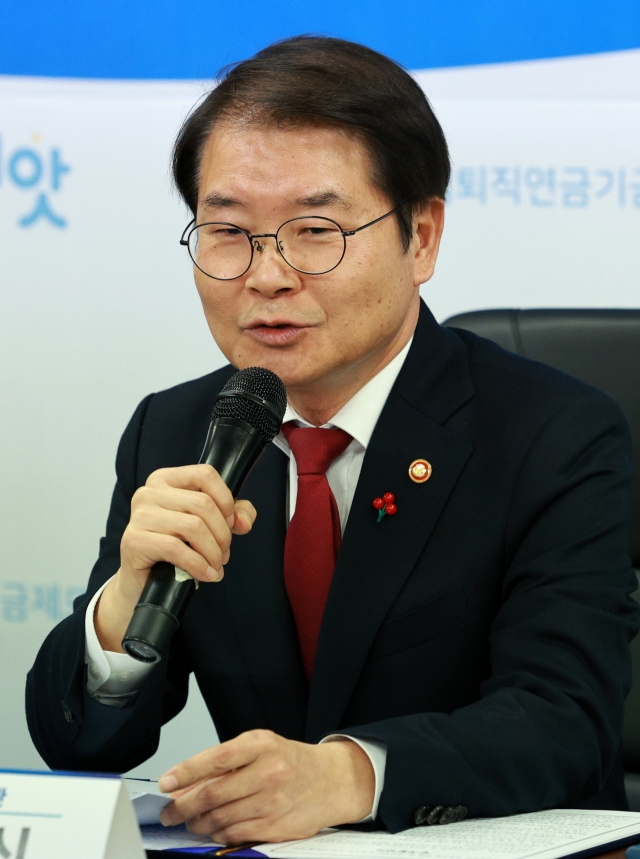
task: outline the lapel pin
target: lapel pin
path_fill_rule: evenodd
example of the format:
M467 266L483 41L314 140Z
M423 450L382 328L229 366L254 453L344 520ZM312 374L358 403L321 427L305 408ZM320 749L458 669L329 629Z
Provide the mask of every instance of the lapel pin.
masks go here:
M378 517L377 522L380 522L385 515L393 516L397 511L397 506L395 503L395 497L393 493L387 492L381 497L375 498L373 501L373 506L378 512Z
M416 459L411 464L408 471L410 479L414 482L419 483L424 483L432 476L432 466L426 459Z

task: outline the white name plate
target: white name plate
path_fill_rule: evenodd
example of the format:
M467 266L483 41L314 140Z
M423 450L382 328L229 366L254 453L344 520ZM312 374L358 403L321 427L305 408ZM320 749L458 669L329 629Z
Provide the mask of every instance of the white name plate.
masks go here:
M132 859L145 859L140 833L131 801L124 782L119 776L8 770L0 770L0 856L10 859Z

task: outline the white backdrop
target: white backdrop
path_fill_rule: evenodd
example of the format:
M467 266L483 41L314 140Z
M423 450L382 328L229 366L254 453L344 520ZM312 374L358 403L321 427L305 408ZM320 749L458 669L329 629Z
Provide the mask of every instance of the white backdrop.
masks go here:
M113 465L118 438L137 403L145 394L211 371L223 363L202 316L187 259L177 241L188 217L170 185L168 161L172 140L185 114L205 88L201 83L136 83L0 78L0 292L2 304L0 462L0 691L0 767L34 767L42 764L29 739L23 715L24 678L43 638L84 588L104 526L114 476ZM418 73L448 136L454 164L445 234L437 274L422 292L439 320L465 310L493 307L592 306L640 306L640 50L585 58ZM149 777L214 741L215 733L199 696L193 691L187 710L164 730L160 752L137 772Z

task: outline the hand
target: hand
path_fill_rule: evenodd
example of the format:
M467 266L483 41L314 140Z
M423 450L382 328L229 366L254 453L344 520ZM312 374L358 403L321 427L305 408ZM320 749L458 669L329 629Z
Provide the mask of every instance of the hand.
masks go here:
M295 840L312 836L325 827L359 821L371 812L375 787L375 776L368 755L353 741L337 741L314 745L287 740L267 730L254 730L242 734L232 740L206 750L171 769L159 781L160 790L171 793L173 801L160 813L163 825L174 825L186 821L189 831L199 834L210 834L214 842L226 844Z
M121 540L121 568L102 593L94 617L96 632L103 649L122 652L121 642L152 566L159 561L166 561L188 572L193 578L203 582L220 581L224 574L224 565L229 559L232 534L247 534L251 529L256 517L255 507L248 501L234 501L230 491L212 465L200 464L154 471L132 497L130 520Z

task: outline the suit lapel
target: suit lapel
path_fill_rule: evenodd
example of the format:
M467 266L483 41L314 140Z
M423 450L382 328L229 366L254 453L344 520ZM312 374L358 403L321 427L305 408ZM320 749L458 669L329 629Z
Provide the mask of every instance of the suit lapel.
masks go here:
M466 349L457 336L440 328L424 305L414 342L378 422L367 449L332 582L319 639L309 701L305 739L314 743L322 733L337 730L379 627L420 556L472 450L472 444L449 433L441 424L475 393L469 375ZM379 522L371 500L387 491L395 493L398 513ZM431 479L423 484L415 484L408 476L409 465L416 458L427 458L434 468Z
M283 569L288 458L273 445L269 445L250 475L242 491L242 497L251 500L259 513L253 529L249 535L234 539L222 586L246 664L270 728L283 736L294 739L303 739L306 716L307 690L295 626L284 584Z

